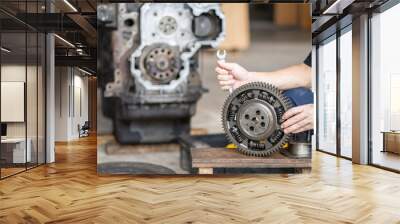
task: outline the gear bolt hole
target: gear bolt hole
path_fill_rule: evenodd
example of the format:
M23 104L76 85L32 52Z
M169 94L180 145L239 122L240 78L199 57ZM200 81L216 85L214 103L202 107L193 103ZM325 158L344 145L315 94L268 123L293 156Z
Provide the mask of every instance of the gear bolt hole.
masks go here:
M247 113L245 116L245 119L249 119L249 115Z
M250 126L250 130L253 131L254 131L254 127L252 126Z
M124 22L125 25L129 27L132 27L135 23L133 19L126 19Z

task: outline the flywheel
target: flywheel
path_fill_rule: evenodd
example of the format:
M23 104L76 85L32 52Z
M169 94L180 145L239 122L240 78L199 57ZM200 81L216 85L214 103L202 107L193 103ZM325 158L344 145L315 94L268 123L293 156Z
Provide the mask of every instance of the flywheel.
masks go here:
M222 116L223 126L229 140L237 146L237 150L247 155L256 156L268 156L273 153L278 151L289 141L290 135L284 133L281 127L281 119L283 115L292 105L291 101L277 88L270 84L259 82L252 82L244 85L238 88L230 94L224 104Z

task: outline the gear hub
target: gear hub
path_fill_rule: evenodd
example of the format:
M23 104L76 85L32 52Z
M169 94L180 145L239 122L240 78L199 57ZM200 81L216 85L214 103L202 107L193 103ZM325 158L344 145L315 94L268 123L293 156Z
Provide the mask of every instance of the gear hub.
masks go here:
M259 82L255 82L241 86L232 93L225 102L223 110L223 126L226 134L231 142L237 145L239 151L247 155L258 156L267 156L280 150L284 144L288 142L290 136L284 133L280 126L282 116L292 105L289 99L283 95L281 91L269 84Z
M153 46L149 49L147 53L142 59L142 69L147 76L151 78L152 81L156 83L163 84L167 83L174 79L176 79L181 68L179 56L178 52L173 48L165 44Z

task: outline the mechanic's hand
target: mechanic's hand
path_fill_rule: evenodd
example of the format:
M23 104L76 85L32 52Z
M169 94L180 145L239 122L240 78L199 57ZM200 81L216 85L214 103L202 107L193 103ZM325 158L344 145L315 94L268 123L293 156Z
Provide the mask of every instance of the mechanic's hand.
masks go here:
M305 105L294 107L288 110L282 117L283 123L281 126L284 130L285 133L299 133L304 131L313 129L314 123L314 105L312 104L308 104L306 105Z
M249 72L244 68L238 64L236 63L230 63L219 61L218 60L217 65L217 66L215 70L217 73L217 78L219 81L220 86L221 84L221 89L225 90L229 90L230 88L235 89L242 85L247 83L251 81L251 76Z

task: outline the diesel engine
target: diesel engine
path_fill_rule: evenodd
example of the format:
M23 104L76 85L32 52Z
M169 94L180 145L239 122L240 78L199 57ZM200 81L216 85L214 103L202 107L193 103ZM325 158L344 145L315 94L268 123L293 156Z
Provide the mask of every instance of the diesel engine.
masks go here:
M196 104L204 91L201 81L201 75L198 71L199 63L199 51L204 48L211 47L215 48L224 38L224 17L218 3L147 3L143 4L133 3L112 3L97 5L99 38L98 70L103 114L113 120L113 131L117 141L123 144L168 142L175 140L181 133L190 133L190 121L196 110Z

